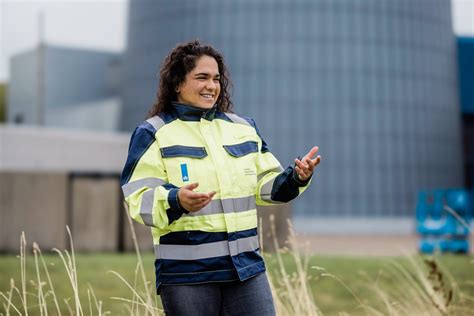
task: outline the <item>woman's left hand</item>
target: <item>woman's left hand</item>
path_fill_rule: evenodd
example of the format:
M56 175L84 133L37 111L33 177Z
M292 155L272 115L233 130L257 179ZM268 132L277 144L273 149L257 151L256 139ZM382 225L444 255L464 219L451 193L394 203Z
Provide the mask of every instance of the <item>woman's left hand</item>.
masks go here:
M295 169L298 176L299 180L304 181L308 180L311 176L313 174L314 170L321 160L321 156L319 155L315 158L313 159L311 158L315 156L319 149L316 145L300 160L299 159L295 159L295 165L296 163Z

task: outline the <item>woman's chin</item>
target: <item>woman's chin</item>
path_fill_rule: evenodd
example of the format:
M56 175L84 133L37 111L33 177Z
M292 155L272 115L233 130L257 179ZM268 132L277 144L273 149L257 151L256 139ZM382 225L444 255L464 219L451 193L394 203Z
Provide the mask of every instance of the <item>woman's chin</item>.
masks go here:
M199 104L194 105L198 107L201 108L206 109L210 109L214 106L214 102L212 101L207 101L203 102L199 102Z

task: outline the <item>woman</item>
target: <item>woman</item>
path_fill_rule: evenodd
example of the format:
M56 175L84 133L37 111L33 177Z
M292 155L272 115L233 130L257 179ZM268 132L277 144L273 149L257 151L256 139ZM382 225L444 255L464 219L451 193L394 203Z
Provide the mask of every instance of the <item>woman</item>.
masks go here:
M122 174L122 187L131 217L140 223L151 226L156 259L155 264L157 290L160 294L165 312L170 315L274 315L275 311L262 257L259 252L256 205L267 205L288 202L305 190L321 157L316 155L318 148L313 147L303 159L295 159L295 167L282 168L261 137L254 121L232 113L232 103L230 99L230 81L222 55L212 47L194 41L178 46L167 56L161 69L157 100L150 112L149 119L136 128L131 139L128 158Z

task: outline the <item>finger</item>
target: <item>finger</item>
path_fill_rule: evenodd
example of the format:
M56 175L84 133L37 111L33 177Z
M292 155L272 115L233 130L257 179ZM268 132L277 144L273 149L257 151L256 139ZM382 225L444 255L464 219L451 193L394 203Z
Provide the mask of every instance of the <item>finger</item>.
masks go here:
M191 190L191 191L198 187L199 185L199 183L198 182L194 182L196 183L192 183L184 186L182 188L187 190Z
M210 202L215 194L215 192L211 192L209 193L205 193L206 196L198 199L192 200L196 203L199 203Z
M295 168L296 172L297 173L299 178L301 178L303 171L302 173L301 167L300 169L297 165Z
M209 200L205 200L204 202L193 205L193 209L198 210L199 210L203 208L208 205L211 201L211 199L207 199Z
M216 193L217 192L213 191L206 193L201 193L205 195L205 199L207 200L207 199L211 200L214 196Z
M319 156L314 159L310 159L308 163L309 164L308 171L312 173L318 164L319 164L320 160L320 156Z
M206 204L199 204L197 205L193 205L192 208L193 211L198 211L204 208Z
M314 146L304 157L303 159L307 158L311 158L318 152L319 148L318 146Z
M197 205L207 201L209 200L209 198L204 196L202 197L196 198L192 198L188 199L188 202L193 205Z
M186 194L184 195L191 200L202 199L206 199L208 198L208 194L207 193L193 192L195 191L186 190L182 193Z
M295 170L296 170L298 174L302 175L306 175L308 173L308 169L306 168L301 168L297 166L296 165Z
M215 196L216 192L217 191L212 191L208 193L209 198L211 199Z
M313 167L313 169L319 164L321 160L321 156L319 154L316 158L311 160L311 164Z
M295 163L297 167L298 166L300 169L304 169L308 167L306 164L301 161L297 159L295 159Z
M314 164L310 158L308 157L305 158L305 163L306 163L308 167L307 169L310 171L312 171L313 167L314 169Z
M296 165L295 169L297 173L299 178L301 179L299 180L305 180L307 177L305 173L304 173L302 169L297 166Z
M192 200L192 203L195 205L201 204L206 202L210 199L206 198L198 198L200 199L196 199Z

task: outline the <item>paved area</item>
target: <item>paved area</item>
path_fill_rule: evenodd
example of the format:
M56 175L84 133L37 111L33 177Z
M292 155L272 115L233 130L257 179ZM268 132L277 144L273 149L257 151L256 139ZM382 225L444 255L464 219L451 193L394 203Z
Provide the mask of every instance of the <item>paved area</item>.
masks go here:
M298 234L297 239L298 245L302 251L307 251L315 254L328 255L373 256L397 256L417 253L418 249L418 236L414 234L412 235L332 235L328 234L322 235L318 235ZM470 239L471 246L470 253L473 254L474 236L472 233Z

